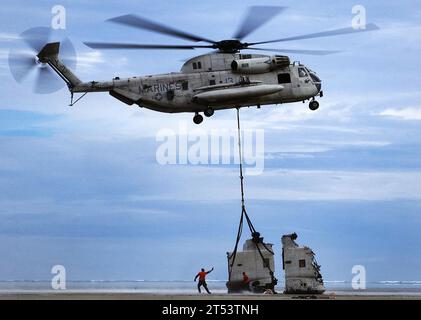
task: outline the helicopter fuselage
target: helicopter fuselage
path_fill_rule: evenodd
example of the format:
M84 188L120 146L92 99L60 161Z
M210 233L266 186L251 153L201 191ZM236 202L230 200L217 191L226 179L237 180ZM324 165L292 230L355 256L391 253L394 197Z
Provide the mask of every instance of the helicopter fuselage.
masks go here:
M129 105L135 105L157 111L168 113L193 112L197 115L202 111L207 116L211 116L215 110L253 106L288 103L313 99L318 95L322 96L321 87L321 81L314 72L299 63L290 63L288 56L272 56L252 54L226 53L213 53L192 58L185 63L180 72L120 79L116 76L112 81L100 82L83 82L72 88L72 92L84 92L107 91L115 98ZM319 104L315 101L311 101L309 107L313 110L317 109Z

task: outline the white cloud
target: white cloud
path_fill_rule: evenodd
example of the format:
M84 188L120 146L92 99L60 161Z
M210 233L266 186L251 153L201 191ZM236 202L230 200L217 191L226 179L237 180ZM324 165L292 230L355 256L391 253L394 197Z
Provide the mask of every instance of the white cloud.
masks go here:
M376 36L381 41L385 40L390 41L399 41L400 46L404 43L413 44L418 44L421 38L421 27L417 21L416 23L410 22L392 22L387 22L386 24L382 24L382 28L381 29Z
M85 52L82 54L78 55L78 62L85 63L103 63L104 61L102 53L98 51L94 51L90 52Z
M95 76L95 73L108 67L111 66L112 69L116 70L120 70L128 65L128 59L125 57L120 57L116 59L107 58L102 52L98 51L82 51L77 53L77 58L76 56L77 64L77 73L84 75ZM132 74L132 72L128 72L128 74Z
M101 64L105 63L105 61L102 53L98 51L94 51L90 52L86 52L78 53L76 58L77 62L77 70L81 70L84 74L86 70L93 71L91 70Z
M375 201L404 200L421 200L421 173L416 171L352 171L330 170L296 170L282 169L270 170L266 169L262 175L255 177L246 177L246 190L247 198L251 200L270 201ZM209 168L186 166L171 167L167 166L162 166L161 172L166 172L173 177L172 181L185 180L182 184L175 183L171 187L172 192L165 194L133 195L133 200L143 201L178 200L207 202L239 200L239 191L237 182L238 174L235 169L219 168ZM200 193L191 192L200 189ZM205 187L203 181L208 181Z
M421 120L421 108L419 107L409 107L405 108L398 109L394 108L390 108L378 113L378 115L383 116L397 118L404 120Z
M12 33L0 32L0 41L8 41L21 39L19 37L19 35Z
M260 186L252 187L248 194L255 199L266 200L364 200L370 201L383 200L382 201L404 199L421 200L421 173L414 171L347 171L325 170L286 170L278 169L267 172L260 178L265 181Z

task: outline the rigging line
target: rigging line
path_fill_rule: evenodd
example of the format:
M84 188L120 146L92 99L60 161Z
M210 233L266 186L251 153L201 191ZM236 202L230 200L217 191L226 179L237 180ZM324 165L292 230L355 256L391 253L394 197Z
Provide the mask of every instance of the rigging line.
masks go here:
M259 239L260 237L260 233L257 232L252 223L251 220L246 212L245 207L244 209L244 214L245 214L248 225L253 237L258 235ZM270 249L266 245L263 241L258 241L258 243L261 243L265 249L273 255L274 255L274 252Z
M244 214L246 218L249 228L253 236L254 235L259 234L259 236L261 235L257 232L252 223L251 220L248 215L245 208L244 209ZM261 242L260 242L268 252L270 252L273 256L274 254L274 252L266 246L266 245L263 241Z
M229 259L233 258L231 263L229 266L229 279L228 279L230 282L231 278L232 271L235 261L236 255L238 248L239 240L240 242L243 226L243 211L242 211L239 225L237 235L236 241L234 249L232 253L229 257Z
M244 214L246 218L247 223L249 227L250 231L252 234L252 235L256 233L257 233L256 229L255 229L253 224L252 224L251 220L248 215L245 206L244 209Z
M244 181L242 164L243 155L242 148L241 135L240 120L239 111L240 113L240 108L238 107L236 108L237 112L237 118L238 138L238 146L239 156L240 174L241 192L242 210L245 211L244 189L244 186L243 179Z
M273 255L275 255L273 251L269 249L263 241L259 241L260 235L256 230L253 225L247 213L245 205L244 186L243 165L242 167L243 159L243 155L241 137L240 117L239 114L240 109L236 107L237 111L237 121L238 137L239 159L240 175L241 195L241 199L242 209L239 226L238 228L235 246L233 251L231 255L228 255L228 259L233 259L229 265L229 281L231 280L231 276L238 248L238 245L241 238L243 226L244 217L245 217L249 228L252 235L254 239L257 235L259 237L255 243L260 256L263 262L265 263L264 257L258 244L261 243L265 249ZM273 283L277 282L277 280L274 276L274 274L269 265L267 265Z
M238 140L238 145L240 174L241 196L241 201L242 209L239 226L237 234L236 241L234 249L232 253L228 258L232 259L229 270L229 281L231 278L232 270L234 265L239 243L241 237L243 226L244 215L246 215L247 222L250 229L250 224L249 219L246 212L245 205L244 192L244 188L243 179L244 181L242 166L242 159L241 136L240 119L239 114L239 108L236 108L237 112L237 118Z
M240 177L241 191L242 211L242 215L245 215L251 233L255 233L256 231L247 213L245 206L245 197L244 186L243 165L243 148L241 136L240 117L240 108L238 107L236 108L237 112L237 118L238 140L238 149L239 155Z

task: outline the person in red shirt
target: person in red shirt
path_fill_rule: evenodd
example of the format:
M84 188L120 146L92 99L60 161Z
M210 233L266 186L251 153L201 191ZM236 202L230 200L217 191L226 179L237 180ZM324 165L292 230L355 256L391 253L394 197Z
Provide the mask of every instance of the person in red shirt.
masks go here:
M248 285L250 281L249 277L247 275L244 271L242 274L243 274L243 283L246 285Z
M209 295L210 294L211 294L207 286L206 279L206 275L213 271L214 270L213 266L212 269L208 271L204 271L206 270L202 268L200 272L195 276L194 281L196 281L198 277L199 279L199 281L197 286L199 294L200 292L201 294L201 286L203 286Z

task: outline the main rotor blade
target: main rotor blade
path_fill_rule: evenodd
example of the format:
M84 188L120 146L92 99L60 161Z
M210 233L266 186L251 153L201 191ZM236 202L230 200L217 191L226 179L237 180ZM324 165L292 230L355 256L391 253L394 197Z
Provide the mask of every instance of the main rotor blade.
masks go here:
M372 31L381 29L376 25L374 24L368 24L365 29L356 29L352 27L350 27L321 32L298 36L290 37L267 41L251 43L249 45L265 44L268 43L281 42L306 39L326 37L333 36L348 34L364 32Z
M245 48L250 50L269 51L273 52L292 53L297 54L316 55L323 56L338 53L342 52L341 51L321 50L311 50L291 49L275 49L267 48L269 49L263 48L255 48L251 47L249 48Z
M121 24L136 28L143 29L184 39L193 41L197 42L202 41L210 43L215 43L215 41L208 39L189 33L167 26L146 19L132 14L127 14L129 15L125 15L113 18L106 20L112 22Z
M198 48L213 48L213 46L211 45L169 45L141 44L119 43L113 43L91 42L84 42L84 44L93 49L179 49L186 50Z
M233 38L241 40L242 39L260 27L282 11L283 11L288 7L272 6L253 6L249 8L249 9L247 14L243 20L237 31L233 37Z

